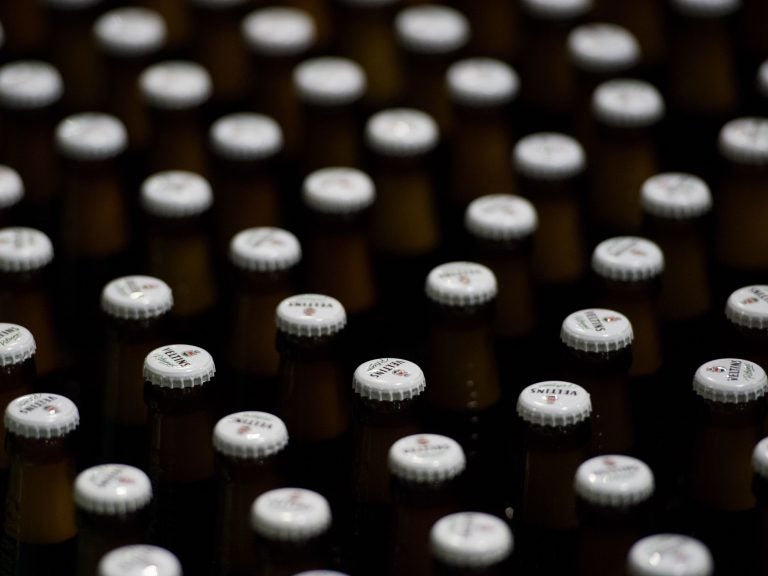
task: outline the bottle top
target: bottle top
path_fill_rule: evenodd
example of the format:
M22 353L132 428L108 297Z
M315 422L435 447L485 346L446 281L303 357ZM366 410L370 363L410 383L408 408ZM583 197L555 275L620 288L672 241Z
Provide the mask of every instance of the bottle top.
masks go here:
M768 59L762 63L758 69L757 80L757 89L761 96L768 99Z
M560 20L576 18L581 16L592 10L593 6L592 0L522 0L521 4L524 10L532 16L544 19Z
M720 403L739 404L754 401L764 396L768 387L768 379L763 369L758 365L745 360L733 358L723 358L705 362L697 369L693 381L693 389L696 394L707 400Z
M113 550L107 553L101 560L98 567L98 576L145 576L150 573L154 576L182 576L182 569L179 560L170 552L160 547L142 544L125 546Z
M115 318L130 320L144 320L158 317L170 311L173 305L173 297L171 289L165 282L155 277L139 275L131 275L118 278L110 282L103 288L101 296L101 308L107 314Z
M442 482L453 479L461 474L466 466L466 460L464 452L460 445L451 438L435 434L417 434L400 438L390 448L388 457L389 469L392 475L402 480L415 483L427 483Z
M261 459L278 453L287 446L289 438L287 428L281 419L269 413L256 411L244 411L231 414L219 420L214 429L213 438L213 446L219 453L233 458L244 459Z
M758 442L753 451L752 458L752 465L755 473L764 479L768 479L768 438L765 438Z
M351 104L363 97L367 86L366 74L362 67L354 61L346 58L325 56L309 59L301 63L294 69L293 79L298 95L303 101L318 106L342 106Z
M301 260L301 247L297 238L290 232L279 228L267 227L254 227L239 232L232 238L229 248L229 256L232 263L237 267L248 271L261 272L283 271L294 266Z
M160 109L173 110L190 109L204 104L210 97L212 93L212 81L208 71L197 63L177 60L179 61L166 61L151 65L140 74L139 81L140 89L143 97L149 105Z
M207 210L213 202L213 195L210 185L206 179L199 175L191 172L176 170L156 173L145 180L141 187L141 205L146 212L156 217L169 218L180 218L198 216Z
M261 160L275 155L283 149L283 134L281 128L275 120L265 115L254 113L237 113L227 115L214 122L209 131L209 139L214 152L223 158L234 161L248 161Z
M82 10L90 8L102 3L104 0L44 0L44 2L48 7L61 10Z
M7 431L21 437L36 439L47 439L64 437L79 426L79 413L75 404L67 398L61 395L46 393L35 393L19 397L9 403L5 411L4 422Z
M714 570L712 557L706 546L697 540L687 536L675 534L658 534L643 538L635 543L629 551L627 571L630 576L711 576Z
M580 465L576 472L574 485L577 496L594 505L616 508L632 506L647 500L652 496L655 488L654 477L651 470L644 462L631 457L620 455L604 455L589 459Z
M314 211L329 214L349 214L361 211L372 205L376 198L375 186L371 178L365 173L355 168L337 167L329 167L314 171L305 178L302 191L302 199L306 206Z
M716 18L728 15L740 8L741 4L741 0L672 0L671 4L675 10L684 15L692 17L707 18Z
M22 180L17 171L10 167L5 165L0 165L0 209L8 208L18 203L24 196L24 185Z
M619 128L639 128L648 127L658 122L663 117L665 110L664 100L656 88L645 81L630 79L613 79L602 83L595 90L592 97L592 109L596 119L606 125Z
M712 205L712 199L709 187L703 180L694 175L682 173L661 173L648 178L643 184L641 190L641 203L644 211L657 217L680 220L694 218L704 214L710 210Z
M57 69L47 62L32 60L22 60L3 65L0 69L0 104L6 108L27 110L47 107L59 101L64 91L64 85L60 74Z
M101 113L90 112L71 115L63 119L58 125L55 132L55 140L58 151L65 157L72 160L85 161L93 161L106 160L118 156L126 149L128 142L127 132L123 123L116 117Z
M298 488L279 488L267 492L258 497L254 502L251 509L251 525L255 532L260 536L269 540L286 541L303 541L318 537L327 531L331 523L331 510L327 501L322 495L309 490Z
M353 389L360 397L383 402L394 402L406 400L419 396L424 390L426 385L424 374L418 365L406 360L394 358L380 358L362 363L356 369L353 378Z
M742 327L763 330L768 328L768 285L753 285L740 288L733 292L728 299L725 310L726 317L732 323Z
M278 330L294 336L307 337L315 337L331 335L338 333L345 327L347 319L345 310L341 302L332 297L318 294L302 294L292 296L283 300L278 306L276 312L276 321Z
M506 194L493 194L477 198L470 203L465 212L464 223L466 228L472 235L489 240L504 241L519 239L534 233L538 226L538 215L532 203L523 197Z
M490 269L483 265L471 262L451 262L438 266L431 270L426 279L425 291L429 299L438 304L449 306L468 306L481 305L494 299L497 293L497 284L495 275Z
M0 272L25 272L37 270L44 267L52 261L54 255L53 246L49 238L42 232L33 228L19 227L0 228Z
M762 166L768 164L768 118L754 117L745 117L732 120L725 124L719 134L719 149L722 156L733 163Z
M151 55L161 50L165 46L167 31L165 22L160 14L153 10L141 7L124 7L112 10L99 17L94 24L93 32L97 42L101 49L110 54L120 57L139 57Z
M36 351L36 344L33 336L29 330L20 325L8 323L0 323L0 366L5 367L22 363L34 356Z
M152 499L152 490L151 483L147 475L141 470L132 466L117 464L103 464L86 469L77 476L74 487L74 496L76 505L82 510L91 513L100 515L117 516L126 515L146 507Z
M408 157L428 153L438 144L439 131L436 123L432 117L426 113L419 110L407 108L392 108L376 113L368 119L365 129L365 137L367 145L378 154L397 157Z
M406 8L400 11L395 18L395 34L400 45L407 50L418 53L429 54L443 54L456 51L466 45L470 37L470 26L465 16L460 12L449 7L436 4L424 4Z
M641 56L640 46L634 35L624 27L615 24L599 22L581 25L573 30L568 36L567 45L570 58L576 67L588 72L605 74L622 72L629 69L638 64Z
M271 7L257 10L248 15L242 22L242 33L246 43L251 50L260 54L277 57L285 57L298 55L310 49L316 41L317 32L315 22L309 14L302 10L290 7Z
M460 568L473 568L480 569L490 567L503 561L511 554L513 547L513 539L512 532L504 521L497 517L489 514L477 512L461 512L445 516L437 521L433 526L430 533L430 540L432 555L443 564Z
M519 91L520 83L518 75L512 67L502 61L490 58L482 58L478 57L461 60L453 64L448 68L446 79L448 91L453 101L465 106L478 108L499 106L507 103L515 99Z
M562 180L576 176L582 172L586 165L586 156L583 148L580 143L573 138L564 134L543 132L529 135L519 140L513 151L513 160L516 170L522 175L530 179L545 180Z
M660 275L664 269L664 256L658 245L648 239L631 236L620 236L605 240L596 247L592 256L592 268L596 274L607 279L627 282L648 280Z
M566 317L561 327L560 337L562 342L570 348L584 352L603 353L624 349L633 342L633 331L632 326L628 318L622 314L612 310L604 309L585 309L573 313Z
M525 421L531 424L550 427L560 427L571 426L588 419L592 411L590 395L584 388L573 383L561 381L545 381L529 386L520 393L517 404L517 413Z
M193 346L180 344L175 344L158 348L149 353L145 358L143 372L144 380L156 387L185 389L203 385L212 380L215 374L215 367L213 359L209 353L201 348Z

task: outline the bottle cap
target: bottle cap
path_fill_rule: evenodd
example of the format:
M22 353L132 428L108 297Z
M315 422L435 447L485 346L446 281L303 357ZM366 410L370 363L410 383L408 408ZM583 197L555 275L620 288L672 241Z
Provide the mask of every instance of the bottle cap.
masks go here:
M301 249L298 239L291 233L283 229L270 227L254 227L239 232L231 240L229 250L229 256L232 263L239 268L249 271L262 272L268 272L285 270L296 265L301 260Z
M765 438L758 442L753 451L752 460L753 469L755 473L765 479L768 479L768 438Z
M615 79L604 82L597 87L592 96L592 110L596 119L606 125L619 128L639 128L648 127L656 123L663 117L665 110L664 100L656 88L645 81L630 79Z
M425 4L405 8L398 13L395 18L395 32L398 42L407 50L418 53L429 54L443 54L455 51L466 45L470 37L470 26L465 16L458 11L449 7L436 4Z
M622 314L609 309L584 309L571 314L563 321L560 334L561 341L570 348L584 352L604 353L623 349L631 344L633 340L633 331L632 326L628 318Z
M203 385L212 380L215 374L215 367L213 359L209 353L201 348L193 346L180 344L175 344L158 348L149 353L145 359L143 371L144 380L155 386L166 388L190 388Z
M156 217L175 218L191 217L199 215L206 211L211 205L213 201L213 195L210 185L206 179L199 175L191 172L177 170L156 173L145 180L141 187L141 205L146 212Z
M8 227L0 230L0 272L25 272L37 270L44 267L53 260L54 253L51 241L44 233L35 229L23 227Z
M504 521L489 514L477 512L461 512L444 516L433 525L430 534L430 539L432 555L443 564L459 568L481 569L490 567L505 560L511 553L513 548L512 532Z
M556 20L576 18L583 15L591 10L593 6L592 0L522 0L521 4L524 10L532 16L539 18Z
M288 444L288 431L283 421L276 416L265 412L253 411L244 411L228 415L218 421L214 429L213 438L213 446L219 453L233 458L246 459L258 459L270 456L279 452Z
M513 150L513 160L516 170L525 177L538 180L561 180L571 178L583 172L586 164L586 158L584 150L580 143L573 138L564 134L556 133L535 133L527 136L518 141Z
M171 289L163 280L149 276L134 275L118 278L108 283L103 289L101 295L101 308L107 314L115 318L130 320L144 320L158 317L171 310L173 303L173 298Z
M758 70L757 79L757 89L761 96L768 99L768 60L765 60L760 66Z
M64 396L48 393L35 393L19 397L8 404L5 412L4 423L7 431L21 437L37 439L47 439L63 437L76 429L79 424L79 413L75 404Z
M497 295L497 284L495 276L491 270L485 266L471 262L451 262L436 267L428 274L425 286L425 291L429 299L439 304L447 306L469 306L480 305L492 300Z
M697 540L687 536L675 534L659 534L646 537L636 542L629 551L627 569L629 576L711 576L714 570L712 557L706 546Z
M581 25L573 30L568 36L567 45L570 58L576 67L588 72L606 74L623 72L638 64L641 56L640 46L634 35L624 27L615 24L599 22Z
M29 330L22 326L16 324L6 323L0 323L0 366L5 367L21 363L33 357L36 351L36 344L33 336Z
M675 10L684 15L693 17L708 18L714 18L726 16L736 11L741 5L741 0L672 0L671 4Z
M480 238L496 241L505 241L519 239L530 235L538 228L538 217L534 206L526 199L519 196L504 194L493 194L474 199L466 208L464 220L465 228L473 235Z
M94 161L105 160L118 156L126 149L128 142L127 132L123 123L117 118L107 114L91 112L72 115L63 119L58 125L55 132L55 140L58 151L65 157L72 160L85 161Z
M315 44L317 35L315 22L309 14L302 10L290 7L271 7L257 10L248 15L242 22L242 33L246 43L253 52L270 56L284 57L297 55L307 51Z
M152 489L150 480L143 471L132 466L117 464L103 464L86 469L77 476L74 487L74 496L76 505L81 509L90 513L113 516L129 514L147 506L152 498Z
M0 67L0 104L7 108L16 109L37 109L49 106L57 102L62 96L64 89L62 78L58 70L46 62L31 60L23 60L6 64Z
M712 205L712 199L709 187L703 180L693 175L682 173L661 173L648 178L643 184L641 190L641 203L644 211L658 217L679 220L698 217L709 211Z
M768 285L753 285L739 288L729 296L725 310L725 314L728 320L734 324L742 327L763 330L768 328Z
M664 269L664 258L661 249L653 242L643 238L631 236L621 236L605 240L596 247L592 256L592 268L596 274L607 279L627 282L647 280L660 275Z
M254 502L251 509L251 526L259 536L270 540L287 541L303 541L318 537L327 531L331 523L331 510L327 501L322 495L309 490L298 488L279 488L267 492L258 497Z
M367 174L354 168L335 167L321 169L311 173L305 179L303 184L302 197L306 206L314 211L329 214L349 214L361 211L369 207L375 200L376 195L374 183Z
M152 65L143 71L139 78L140 89L143 97L149 105L157 108L171 110L190 109L204 104L212 94L212 81L208 71L197 63L185 61L166 61Z
M24 185L22 180L17 171L10 167L5 165L0 165L0 209L8 208L18 203L24 197Z
M517 413L526 422L539 426L558 427L572 426L589 418L592 410L590 396L588 392L582 387L572 383L561 381L545 381L529 386L520 393L517 404Z
M209 139L214 152L224 158L234 161L247 161L260 160L273 156L283 149L283 136L281 128L273 118L264 115L255 113L236 113L222 117L211 126L209 134Z
M452 439L445 436L434 434L416 434L399 439L390 447L388 459L389 470L395 477L409 482L422 483L443 482L454 478L463 472L466 466L466 461L464 452L460 445Z
M589 459L581 464L577 470L575 477L575 490L578 497L592 504L608 507L624 507L638 504L650 498L655 490L654 476L651 470L644 462L631 457L620 455L604 455Z
M353 379L353 390L363 398L386 402L394 402L406 400L419 396L425 389L425 377L420 367L416 364L407 360L392 358L380 358L360 364L355 371Z
M114 549L107 553L101 560L98 567L98 576L145 576L150 573L154 576L182 576L182 566L174 554L160 547L148 545L130 545Z
M436 123L432 117L426 113L419 110L406 108L393 108L378 112L368 119L365 129L366 144L376 153L387 156L408 157L427 153L437 146L439 138L439 131Z
M141 7L125 7L112 10L99 17L94 24L93 32L96 40L101 49L114 56L131 58L151 55L161 50L165 46L167 31L165 22L160 14L153 10Z
M276 321L278 330L294 336L307 337L317 337L331 335L338 333L345 327L347 319L345 309L339 301L332 297L318 294L301 294L284 299L278 306L276 312Z
M320 57L306 60L294 68L293 81L299 96L303 101L318 106L342 106L351 104L363 97L365 93L367 84L365 71L359 64L350 59L338 57Z
M768 118L752 117L746 117L732 120L724 125L719 134L719 148L721 155L730 161L738 164L755 165L761 166L768 164Z
M763 369L758 365L745 360L733 358L723 358L705 362L696 371L693 382L693 389L696 394L705 399L715 402L737 404L751 402L764 396L768 387L768 379Z
M503 105L513 100L518 95L520 83L518 75L512 67L502 61L490 58L482 58L478 57L461 60L453 64L448 68L446 79L449 94L453 101L468 107L491 107Z

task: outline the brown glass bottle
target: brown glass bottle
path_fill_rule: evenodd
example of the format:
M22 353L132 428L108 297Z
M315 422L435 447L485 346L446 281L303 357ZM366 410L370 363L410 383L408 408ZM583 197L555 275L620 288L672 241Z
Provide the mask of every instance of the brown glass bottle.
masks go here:
M141 0L141 4L147 8L155 10L161 15L167 26L167 48L173 53L179 53L189 49L192 22L191 24L190 5L184 0Z
M458 0L455 4L460 11L465 14L473 31L468 49L471 53L485 55L502 60L509 63L517 61L521 47L521 20L518 3L502 0L489 0L479 3L474 0Z
M725 309L725 329L722 335L722 341L717 342L718 347L727 352L755 363L762 367L768 364L768 355L765 346L768 341L768 324L766 324L766 304L768 304L768 286L762 285L753 285L743 287L733 292L728 298Z
M464 576L474 574L481 574L489 576L500 576L509 572L511 566L510 557L513 546L512 532L504 521L492 515L473 512L462 512L443 517L433 525L430 535L430 546L433 559L432 573L436 576Z
M39 55L43 53L46 47L46 37L48 30L48 22L45 16L45 6L41 3L34 2L19 4L0 4L0 20L3 24L4 34L3 51L8 54L23 55Z

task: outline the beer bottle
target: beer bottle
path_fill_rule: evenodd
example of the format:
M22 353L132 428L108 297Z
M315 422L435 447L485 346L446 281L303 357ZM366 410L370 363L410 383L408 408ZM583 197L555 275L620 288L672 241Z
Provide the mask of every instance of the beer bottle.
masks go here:
M149 505L152 498L152 487L149 479L143 471L135 467L119 464L105 464L86 469L77 476L74 486L74 494L79 532L77 574L81 576L91 576L95 574L100 559L109 551L121 546L144 543L148 538L149 516Z
M578 572L581 576L607 574L623 574L626 567L627 555L633 543L649 531L651 520L651 507L654 490L654 475L650 468L640 460L622 455L605 455L592 458L582 463L577 470L574 483L577 500L577 510L579 518L579 545Z
M469 45L469 51L473 54L483 54L507 62L517 62L521 46L520 20L519 7L517 3L504 0L488 0L482 3L471 0L459 0L455 3L458 8L467 18L473 32Z
M302 150L302 167L307 172L329 166L359 166L360 135L357 121L357 105L364 96L366 89L366 76L361 66L352 60L335 57L323 57L306 60L294 68L293 81L301 106L303 125Z
M393 505L391 514L389 574L429 574L431 561L429 553L429 540L431 527L442 517L460 510L463 474L466 464L464 452L459 444L450 438L434 434L418 434L401 438L390 447L388 457Z
M736 573L747 573L750 559L742 553L741 543L750 541L752 526L750 521L756 502L751 488L752 478L751 456L754 446L763 436L766 411L764 397L768 388L768 380L763 368L751 362L735 358L723 358L703 363L695 373L693 388L696 398L694 417L694 441L691 452L690 487L692 534L700 538L712 551L719 564Z
M213 575L218 576L242 576L255 573L259 569L249 523L251 503L262 494L280 485L281 473L279 462L280 455L288 442L288 432L282 420L268 413L251 411L231 414L219 420L214 429L213 442L217 455L217 494L216 525Z
M12 401L5 410L6 449L10 460L9 483L5 509L4 528L0 542L0 573L5 575L24 576L49 576L74 573L75 567L77 532L73 495L75 438L73 433L80 423L78 409L68 398L54 394L39 393L22 396Z
M744 30L742 40L744 54L739 55L752 67L768 57L768 44L763 30L760 24L768 15L767 6L759 0L746 0L740 10L740 30Z
M148 545L129 545L112 550L103 557L99 563L97 576L145 576L148 572L154 576L182 576L182 566L174 554L160 547Z
M661 95L652 85L639 80L615 79L603 83L593 92L592 103L593 120L591 150L592 165L590 193L588 197L589 212L597 239L612 235L639 233L642 217L639 191L644 182L659 171L656 142L652 129L664 115L664 102Z
M230 302L230 332L228 342L229 359L235 388L233 394L239 404L272 411L277 410L279 367L279 355L275 345L277 331L274 321L275 310L279 303L290 295L296 282L295 270L302 256L300 244L293 234L281 229L264 227L244 230L233 238L230 245L230 260L234 277Z
M383 574L387 564L387 549L386 544L389 533L391 498L389 487L386 455L389 448L396 440L419 431L418 415L420 398L425 388L425 381L423 373L419 366L410 361L394 358L380 358L363 363L356 368L353 379L354 400L353 405L353 497L355 501L354 520L351 546L354 556L353 563L357 572L368 574Z
M443 517L434 524L430 533L430 548L434 563L432 573L436 576L457 576L471 574L486 574L490 576L504 574L509 567L509 560L513 547L513 539L511 531L505 522L498 518L489 514L473 512L460 512Z
M566 317L562 324L560 335L562 343L562 357L561 376L570 378L579 383L589 392L593 409L591 451L599 454L631 451L635 444L629 372L632 361L632 344L634 336L632 325L626 316L613 310L596 308L577 311Z
M143 362L149 352L161 345L166 334L168 317L173 304L173 296L170 288L164 281L148 276L125 276L112 281L104 287L101 296L101 307L104 319L105 364L101 389L103 389L101 441L101 453L104 458L146 467L147 419L142 371Z
M251 525L256 535L256 552L258 560L255 571L250 573L259 576L288 576L306 570L328 566L330 562L328 543L328 532L331 525L331 508L327 500L321 495L315 492L300 488L278 488L264 493L255 500L251 508Z
M138 82L141 95L147 110L150 123L149 140L153 145L147 149L147 164L151 172L166 170L185 170L205 174L205 144L202 112L212 93L212 83L209 73L201 66L193 62L180 61L165 61L151 65L140 74Z
M724 336L723 348L761 366L768 366L768 355L765 346L768 341L768 286L762 285L753 285L740 288L732 293L728 298L725 309L725 314L727 330Z
M754 526L754 537L752 541L754 545L753 559L755 563L755 573L765 573L768 568L768 551L760 543L765 541L765 537L768 533L768 440L764 438L756 444L752 454L753 482L752 487L756 500L756 516Z
M193 346L175 344L158 348L147 356L144 363L145 395L149 416L150 443L149 450L149 472L155 494L152 513L152 541L166 547L178 555L189 575L207 576L210 572L214 518L214 451L211 438L214 424L215 367L212 357L203 349Z
M0 165L0 228L19 223L22 219L20 216L20 204L25 200L25 191L24 184L18 172L10 166Z
M46 36L48 29L48 23L45 13L45 8L42 2L25 3L13 5L7 4L0 4L0 20L3 24L3 52L10 54L39 55L45 50Z
M445 79L446 72L450 64L455 60L470 39L469 24L464 15L452 8L435 4L424 4L405 8L398 13L394 22L395 35L402 54L404 81L404 100L408 105L423 110L433 117L444 134L451 133L452 120Z
M520 421L521 483L519 499L516 508L517 537L519 549L518 567L523 574L549 574L566 573L576 560L575 538L577 525L576 498L573 489L573 478L579 465L587 458L590 452L590 415L592 410L589 393L579 385L561 381L545 381L527 387L520 393L517 403L517 411ZM552 542L558 542L558 554L552 555L549 551Z
M630 550L627 560L627 576L712 576L714 572L714 566L712 557L708 549L702 543L695 539L687 536L675 534L658 534L643 538L635 543Z

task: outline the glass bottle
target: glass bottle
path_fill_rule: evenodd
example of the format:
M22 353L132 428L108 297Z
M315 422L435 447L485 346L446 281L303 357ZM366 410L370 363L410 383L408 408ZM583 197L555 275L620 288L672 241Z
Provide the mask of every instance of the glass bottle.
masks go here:
M712 576L714 572L714 564L711 553L702 543L695 539L687 536L667 533L648 536L636 542L629 551L627 562L627 576Z
M460 512L443 517L434 524L430 533L430 548L434 563L432 573L436 576L457 576L475 574L481 574L491 576L505 574L511 565L509 560L513 547L513 539L511 531L504 521L489 514L473 512Z
M521 21L518 3L505 0L487 0L481 4L473 0L459 0L455 4L460 11L467 17L473 32L468 49L472 54L483 54L507 62L517 62L521 48L521 33L520 29Z
M99 563L97 576L145 576L148 571L155 576L182 576L182 566L174 554L160 547L148 545L129 545L112 550L103 557Z
M9 166L0 164L0 229L13 224L17 224L28 219L21 215L26 203L25 198L26 194L24 184L18 172Z
M768 568L768 551L760 544L768 534L768 439L764 438L756 444L752 454L752 461L753 477L752 488L756 501L756 514L753 531L754 552L752 558L754 562L756 573L764 573Z
M45 8L42 3L34 2L13 5L7 4L0 5L0 20L3 24L3 50L15 54L38 54L44 51L48 24L45 14Z

